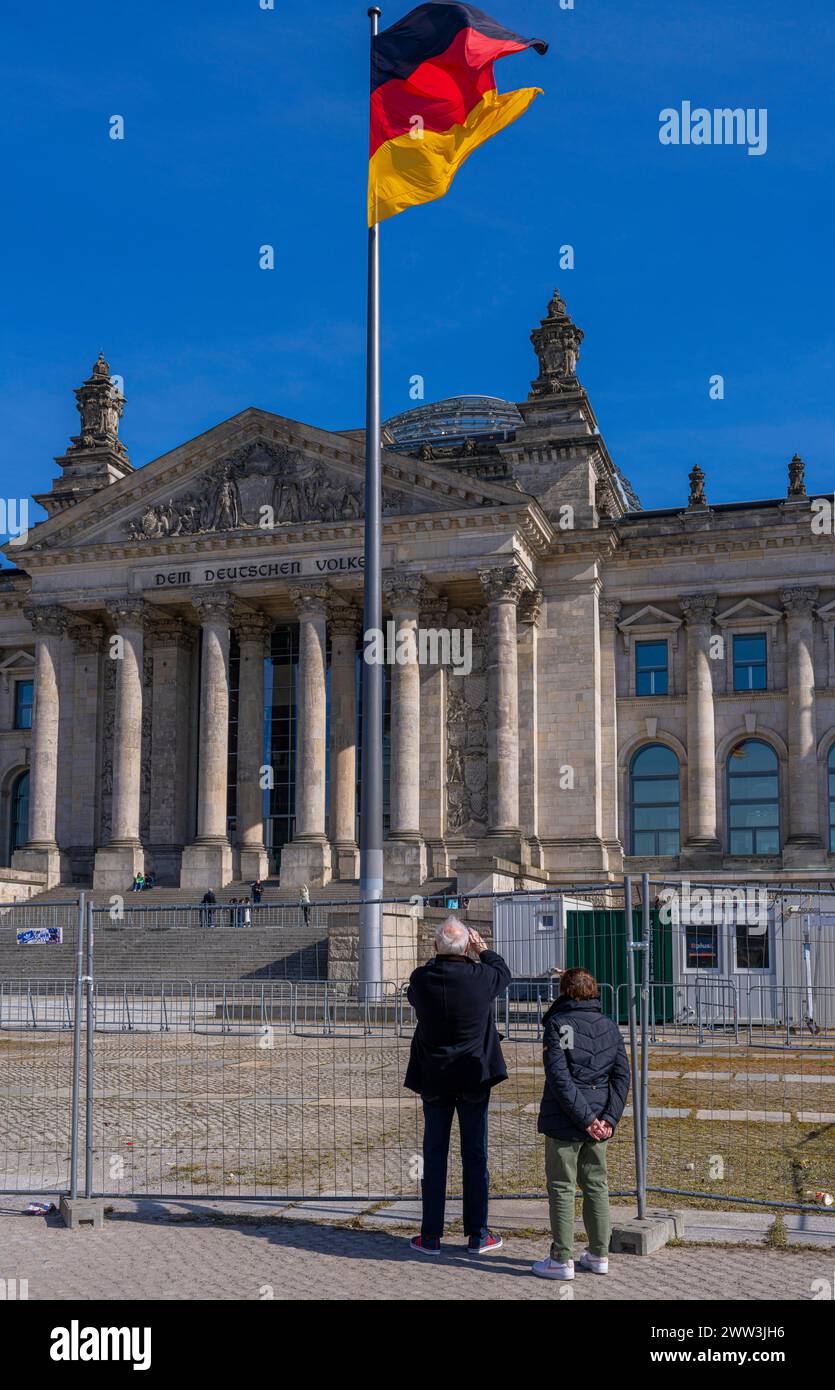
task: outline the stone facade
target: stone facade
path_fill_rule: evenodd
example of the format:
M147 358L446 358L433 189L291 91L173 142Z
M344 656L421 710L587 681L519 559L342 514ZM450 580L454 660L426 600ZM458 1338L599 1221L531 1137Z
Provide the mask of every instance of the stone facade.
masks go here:
M674 874L833 877L828 759L835 739L835 560L821 502L807 496L801 459L791 459L785 498L711 506L709 476L695 468L681 508L644 511L608 452L577 370L582 337L557 292L532 337L540 368L514 431L448 448L442 440L405 452L384 433L383 604L394 645L409 649L426 629L469 633L471 664L464 675L439 660L391 665L387 881L398 889L461 873L462 882L516 881L563 882L649 868ZM360 432L330 433L251 408L136 471L118 434L125 403L101 357L77 394L82 430L58 461L62 474L40 499L49 515L7 554L18 567L0 574L0 861L29 884L87 883L121 892L139 868L194 892L276 870L264 836L264 789L272 784L265 737L264 659L277 626L296 624L294 832L280 855L284 887L356 879L358 640L362 602L363 441ZM757 839L757 814L731 804L731 777L752 742L776 756L779 824ZM635 755L656 744L675 757L655 853L646 848L654 802L636 787ZM16 716L18 682L35 683L33 727ZM28 826L24 838L15 819L28 772ZM730 832L754 817L750 851ZM658 668L647 686L642 663L651 648Z

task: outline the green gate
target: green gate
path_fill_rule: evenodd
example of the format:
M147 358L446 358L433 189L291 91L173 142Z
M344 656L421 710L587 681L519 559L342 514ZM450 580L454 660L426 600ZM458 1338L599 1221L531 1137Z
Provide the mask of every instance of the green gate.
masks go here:
M584 911L567 911L566 963L568 968L582 966L591 972L600 984L612 985L619 1023L627 1023L627 991L617 987L627 984L627 969L624 913L622 909L596 909ZM651 979L664 985L651 991L656 1022L669 1022L674 1014L672 976L672 936L670 923L660 923L658 910L652 910L651 915L652 938ZM639 939L642 929L642 914L640 909L633 909L633 936ZM635 963L640 983L641 955L636 952ZM637 1013L640 1019L640 996Z

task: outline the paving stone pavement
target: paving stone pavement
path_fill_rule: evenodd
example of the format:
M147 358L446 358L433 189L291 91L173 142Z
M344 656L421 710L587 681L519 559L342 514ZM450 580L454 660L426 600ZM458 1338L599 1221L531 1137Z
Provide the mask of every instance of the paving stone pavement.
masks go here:
M546 1253L547 1242L510 1234L502 1250L475 1262L466 1255L462 1236L451 1236L440 1260L413 1255L400 1231L354 1229L294 1218L291 1212L273 1216L212 1215L198 1203L177 1213L148 1201L139 1210L112 1214L101 1231L69 1232L55 1215L27 1217L8 1198L0 1200L0 1279L28 1280L28 1299L253 1300L469 1300L486 1298L504 1300L811 1300L814 1280L832 1279L832 1253L673 1246L646 1258L613 1255L608 1278L580 1274L570 1286L538 1280L529 1274L530 1262Z

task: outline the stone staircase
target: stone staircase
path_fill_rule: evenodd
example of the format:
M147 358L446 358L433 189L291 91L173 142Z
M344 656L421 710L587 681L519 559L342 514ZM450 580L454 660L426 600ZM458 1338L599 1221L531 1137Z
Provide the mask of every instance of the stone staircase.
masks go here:
M114 923L109 913L95 914L95 976L98 981L240 981L326 979L328 972L328 920L334 912L356 912L358 884L336 883L313 892L310 925L305 928L297 896L282 892L276 881L264 882L262 919L271 925L258 925L257 910L249 927L231 927L228 906L233 899L249 898L249 884L233 883L218 891L210 928L202 911L183 911L196 906L194 892L163 887L124 896L125 917ZM78 903L79 888L63 885L41 893L27 903L9 909L0 907L0 988L9 980L62 980L74 977L77 906L63 909L58 905ZM17 929L42 925L62 925L64 938L61 944L19 946L16 941ZM424 884L424 896L437 896L440 905L427 911L425 927L444 914L443 899L451 892L449 883ZM85 890L88 900L101 909L112 906L112 894Z
M292 979L322 979L327 977L327 932L314 929L299 932L268 928L195 930L150 928L139 931L99 926L95 934L95 980L172 981L176 980L221 981ZM0 933L0 982L15 979L38 981L72 978L75 966L73 944L18 947L8 935Z

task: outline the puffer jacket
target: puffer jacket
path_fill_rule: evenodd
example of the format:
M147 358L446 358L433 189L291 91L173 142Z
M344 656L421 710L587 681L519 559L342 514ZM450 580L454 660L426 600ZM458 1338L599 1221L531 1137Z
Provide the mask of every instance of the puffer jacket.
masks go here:
M560 1140L590 1140L587 1128L596 1117L605 1120L615 1128L622 1115L629 1089L630 1073L624 1044L617 1024L602 1014L599 1000L576 1000L561 996L550 1007L544 1017L543 1055L545 1082L538 1120L538 1132Z

